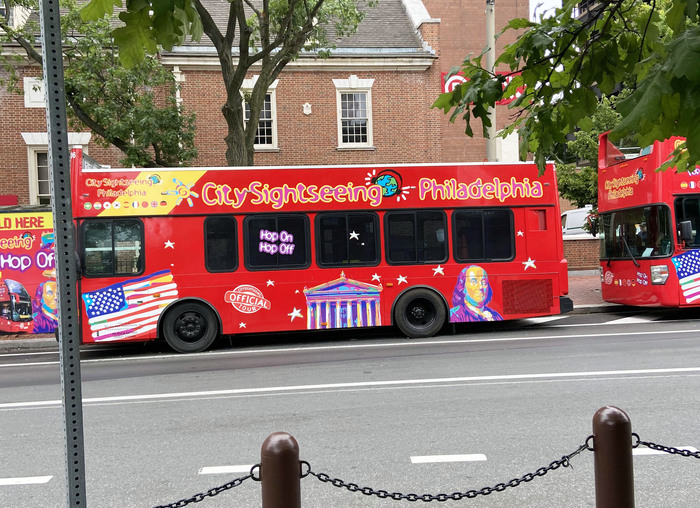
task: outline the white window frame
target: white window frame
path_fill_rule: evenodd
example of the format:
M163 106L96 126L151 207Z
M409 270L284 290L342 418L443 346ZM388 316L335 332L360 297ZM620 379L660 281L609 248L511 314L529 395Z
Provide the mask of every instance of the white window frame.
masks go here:
M24 104L26 108L44 108L46 107L44 86L42 78L30 77L23 77L24 95Z
M336 90L337 122L337 129L338 149L374 149L373 138L372 103L371 90L375 79L360 79L355 75L350 75L348 79L332 79ZM342 133L342 93L363 93L366 95L367 131L367 141L362 143L344 143Z
M254 150L257 152L274 151L278 151L277 121L276 90L279 80L275 80L269 87L266 93L270 95L271 118L272 126L272 144L254 144ZM250 79L245 79L240 89L242 96L243 101L245 96L246 95L252 93L254 87L260 75L255 75ZM245 104L243 108L244 121L245 123Z
M40 153L48 153L48 134L44 132L36 132L32 133L21 133L22 136L27 146L29 195L29 200L31 205L39 205L40 203L37 155ZM68 133L68 138L69 146L83 146L86 154L88 145L92 134L88 132L81 132L79 133Z
M25 23L32 11L26 7L22 6L10 6L8 10L3 2L0 7L5 13L5 20L10 28L16 29ZM0 27L0 33L5 33L5 31Z

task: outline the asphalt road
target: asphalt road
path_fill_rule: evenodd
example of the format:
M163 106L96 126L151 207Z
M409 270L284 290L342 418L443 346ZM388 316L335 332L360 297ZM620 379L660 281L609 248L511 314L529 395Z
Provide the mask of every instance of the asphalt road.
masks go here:
M591 433L592 416L601 406L614 405L629 413L633 429L642 439L670 446L700 448L700 323L691 312L654 312L563 316L559 319L486 324L459 328L456 334L427 340L404 340L388 332L321 335L298 334L270 337L243 337L232 347L224 341L214 351L195 355L177 355L153 346L84 348L82 366L88 507L140 507L170 503L230 482L260 460L261 443L274 431L290 432L299 443L301 457L316 472L386 492L445 494L474 490L523 477L577 449ZM48 345L0 355L0 506L28 508L66 506L63 415L56 345ZM521 485L474 499L446 502L450 506L507 507L595 507L593 452L585 451L571 460L572 468L560 468ZM696 507L700 461L692 457L647 454L634 456L636 507ZM350 492L309 476L301 481L304 508L406 506L410 504ZM205 507L261 507L259 483L251 480L196 505Z

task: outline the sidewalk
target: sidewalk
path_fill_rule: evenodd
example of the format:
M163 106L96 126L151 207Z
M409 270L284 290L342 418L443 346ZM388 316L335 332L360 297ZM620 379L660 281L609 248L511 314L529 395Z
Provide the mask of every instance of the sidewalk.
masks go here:
M569 271L568 275L569 283L569 292L568 296L572 299L574 307L573 313L602 312L619 306L602 301L600 276L598 270L582 270L580 271Z

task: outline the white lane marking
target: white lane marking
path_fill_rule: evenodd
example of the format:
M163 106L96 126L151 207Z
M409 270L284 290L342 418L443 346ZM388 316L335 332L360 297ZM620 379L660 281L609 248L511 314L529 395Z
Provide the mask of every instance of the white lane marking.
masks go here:
M626 324L647 323L653 321L657 318L654 316L650 316L641 314L638 315L621 318L614 320L606 322L606 324L616 324L614 325L622 324Z
M183 392L84 398L82 404L93 404L158 400L228 396L273 393L298 392L312 390L319 390L378 387L395 387L417 385L435 385L453 383L524 380L549 380L581 377L586 378L605 376L621 376L700 373L700 367L680 368L645 369L546 373L455 377L356 382L282 386L189 392ZM0 403L0 410L7 409L60 406L61 400L38 401L7 403Z
M669 453L648 448L636 448L631 451L634 456L661 455L671 455ZM698 451L697 448L690 446L679 446L677 447L673 447L679 450L687 450L690 452L694 453Z
M567 315L556 315L552 316L548 316L529 318L521 319L527 323L537 324L564 319L568 317Z
M54 476L37 476L35 477L28 477L6 478L0 478L0 486L22 485L35 484L44 484L49 482Z
M248 465L242 465L220 466L202 467L198 474L203 475L232 474L239 473L249 473L254 465L252 464Z
M458 462L463 462L486 461L487 459L486 455L482 454L457 454L453 455L442 455L420 456L410 456L411 463L415 464L424 463L435 463Z
M148 361L156 359L169 359L188 360L192 358L214 356L231 356L257 354L270 354L343 350L369 349L374 348L430 346L468 344L551 340L560 339L595 338L610 338L609 332L599 334L578 334L524 337L468 339L421 341L377 342L362 344L351 344L320 346L305 346L259 349L249 349L205 352L190 354L170 354L100 359L82 359L80 364L136 361ZM693 329L676 330L625 332L626 336L691 334L697 335L698 331ZM0 365L0 368L54 365L58 365L59 361L37 362L8 364ZM551 327L577 326L579 325L554 325ZM581 326L591 326L591 324L581 324Z

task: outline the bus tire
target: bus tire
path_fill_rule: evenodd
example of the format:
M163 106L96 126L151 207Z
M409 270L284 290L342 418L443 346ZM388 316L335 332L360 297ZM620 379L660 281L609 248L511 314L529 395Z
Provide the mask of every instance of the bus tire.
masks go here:
M176 306L168 311L163 320L163 335L169 346L177 352L186 353L201 352L208 348L218 336L218 321L214 312L207 306L201 303L193 302L188 302Z
M394 310L395 322L401 332L410 338L420 338L431 337L438 333L444 325L446 317L446 308L442 300L433 290L418 288L407 292L399 298Z

